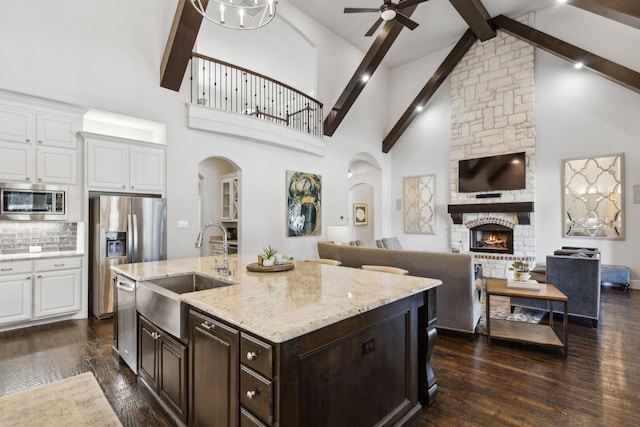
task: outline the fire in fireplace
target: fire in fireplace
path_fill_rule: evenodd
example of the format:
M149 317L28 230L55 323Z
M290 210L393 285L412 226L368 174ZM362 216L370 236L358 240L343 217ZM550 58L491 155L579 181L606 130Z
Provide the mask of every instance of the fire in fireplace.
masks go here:
M513 229L499 224L483 224L470 229L470 242L469 246L471 251L476 252L485 252L494 253L513 254Z

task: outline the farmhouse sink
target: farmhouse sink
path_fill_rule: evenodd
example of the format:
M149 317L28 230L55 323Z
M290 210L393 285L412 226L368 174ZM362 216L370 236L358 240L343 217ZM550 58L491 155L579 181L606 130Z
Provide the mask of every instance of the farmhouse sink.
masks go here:
M187 338L187 304L180 301L180 294L217 288L232 285L232 283L196 274L179 275L139 282L136 291L136 303L137 311L158 327L172 335L181 339Z

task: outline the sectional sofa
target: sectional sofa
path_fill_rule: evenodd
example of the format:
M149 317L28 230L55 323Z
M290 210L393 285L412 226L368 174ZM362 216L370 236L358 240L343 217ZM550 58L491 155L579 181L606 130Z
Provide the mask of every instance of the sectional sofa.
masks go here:
M438 287L436 291L437 328L474 334L481 312L481 291L476 287L473 258L472 254L417 251L398 249L388 249L357 246L340 245L332 242L318 242L318 254L320 258L332 259L340 261L344 267L360 268L364 265L380 265L396 267L407 270L410 275L442 280L443 285Z

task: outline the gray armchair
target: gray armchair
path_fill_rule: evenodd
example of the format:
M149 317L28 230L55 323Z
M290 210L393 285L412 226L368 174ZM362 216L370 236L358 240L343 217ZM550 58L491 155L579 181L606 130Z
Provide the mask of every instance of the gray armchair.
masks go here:
M598 253L591 254L551 255L546 257L546 283L552 284L568 297L568 314L573 316L591 319L593 327L597 327L600 310L600 258ZM511 306L518 306L542 309L548 310L547 301L518 298L511 298ZM556 305L554 312L561 313L562 306Z

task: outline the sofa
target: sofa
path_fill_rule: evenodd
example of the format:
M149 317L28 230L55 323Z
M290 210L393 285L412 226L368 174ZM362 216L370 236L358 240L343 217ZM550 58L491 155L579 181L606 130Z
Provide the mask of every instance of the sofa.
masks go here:
M563 248L546 257L546 269L544 281L555 286L568 297L568 314L573 317L590 319L593 327L597 327L600 311L600 297L601 265L599 252L590 250L576 250ZM511 298L512 309L516 306L548 310L547 301L520 298ZM553 312L562 313L563 309L560 304L555 304Z
M380 265L400 268L408 271L409 275L437 279L441 280L443 284L436 288L436 294L437 328L474 334L481 312L481 291L476 287L473 256L471 254L417 251L398 249L389 249L358 246L341 245L330 242L318 242L318 254L320 258L332 259L340 261L343 267L360 268L364 265Z

